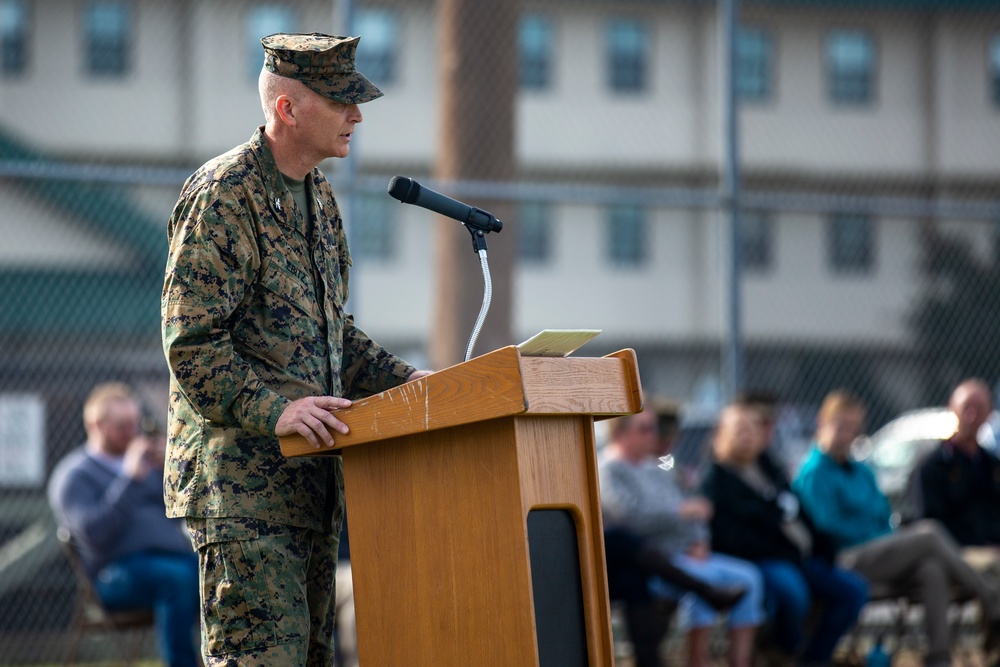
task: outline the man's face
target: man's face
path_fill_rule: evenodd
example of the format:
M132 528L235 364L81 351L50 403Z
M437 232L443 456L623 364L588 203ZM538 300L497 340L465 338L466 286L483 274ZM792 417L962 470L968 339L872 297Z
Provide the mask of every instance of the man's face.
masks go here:
M96 423L102 439L102 449L105 453L115 456L123 455L129 444L138 436L140 420L140 411L138 405L132 401L114 400L108 404L104 417Z
M831 416L819 422L817 428L817 441L821 450L837 460L846 460L853 443L862 431L864 420L863 411L857 408L847 407L839 410Z
M989 393L976 384L970 383L958 387L953 394L950 407L958 419L958 427L955 434L961 438L975 438L979 429L987 419L992 408Z
M720 417L714 443L714 451L717 459L724 462L739 463L748 463L756 459L761 452L761 443L766 436L758 414L754 410L740 406L732 406L725 409Z
M631 417L627 425L618 438L619 445L627 450L629 454L638 457L644 457L652 455L657 447L658 439L657 416L651 411L647 410Z
M324 159L329 157L344 158L349 155L355 125L364 119L357 104L343 104L324 97L312 91L308 91L299 98L303 113L299 116L302 130L309 145L314 148Z

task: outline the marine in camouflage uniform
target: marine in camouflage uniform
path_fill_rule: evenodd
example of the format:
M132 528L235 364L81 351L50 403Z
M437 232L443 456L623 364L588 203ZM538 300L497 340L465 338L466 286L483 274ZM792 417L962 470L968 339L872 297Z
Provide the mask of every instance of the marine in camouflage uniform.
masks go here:
M336 555L344 506L341 460L336 456L285 459L274 432L280 417L292 401L312 396L358 398L402 384L416 370L369 339L345 311L350 260L343 225L332 188L318 168L305 175L307 211L298 210L261 126L250 141L206 163L185 183L168 225L170 251L161 303L163 345L171 371L168 458L164 486L168 516L185 517L200 557L203 648L208 665L332 665ZM369 101L382 93L353 68L357 39L314 35L274 35L263 39L266 70L299 81L318 94L348 105Z

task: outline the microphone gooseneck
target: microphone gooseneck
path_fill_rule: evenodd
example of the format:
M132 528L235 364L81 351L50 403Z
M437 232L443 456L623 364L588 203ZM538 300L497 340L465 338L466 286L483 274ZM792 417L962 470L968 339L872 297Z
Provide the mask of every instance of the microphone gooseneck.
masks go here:
M482 328L491 303L492 293L492 284L486 249L478 251L484 280L484 296L480 311L478 316L466 350L465 361L471 360L473 350Z
M471 234L474 251L479 255L484 281L484 299L466 350L465 361L470 359L490 306L492 295L492 283L488 263L485 235L489 232L499 232L502 228L502 222L490 213L455 200L422 186L414 180L403 176L395 176L390 180L387 190L390 196L403 203L416 205L434 212L454 219L462 223Z

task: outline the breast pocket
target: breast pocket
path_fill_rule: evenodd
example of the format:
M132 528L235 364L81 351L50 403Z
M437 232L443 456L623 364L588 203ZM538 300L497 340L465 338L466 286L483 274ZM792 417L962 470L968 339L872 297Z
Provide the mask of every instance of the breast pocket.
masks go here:
M266 270L260 282L261 287L272 297L262 305L275 311L283 311L285 304L308 316L313 316L316 311L316 299L314 290L308 277L301 273L300 269L291 264L281 254L276 254L271 257ZM281 312L274 313L279 316Z
M266 359L282 368L287 368L298 356L309 352L309 348L317 338L318 311L314 289L283 257L276 255L271 258L265 271L237 314L234 330L235 344L249 348L258 357Z

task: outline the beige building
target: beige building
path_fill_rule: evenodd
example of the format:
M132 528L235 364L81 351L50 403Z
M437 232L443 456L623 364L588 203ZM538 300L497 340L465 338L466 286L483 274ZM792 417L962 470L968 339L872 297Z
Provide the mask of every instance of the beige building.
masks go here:
M829 2L744 3L738 79L742 94L742 153L747 202L768 209L745 212L744 331L748 345L768 349L871 345L905 354L912 344L906 317L924 287L919 270L921 222L938 199L958 206L957 230L978 235L984 248L995 241L990 216L970 221L994 199L1000 174L1000 3L938 0L916 10L897 2ZM546 327L602 328L600 349L634 345L648 352L647 378L663 389L687 397L714 367L727 330L726 238L722 215L708 205L723 161L719 20L714 2L551 2L526 2L521 31L522 87L517 110L517 149L523 181L537 201L520 209L522 258L515 277L514 322L519 339ZM129 197L159 235L182 176L200 162L245 140L262 118L255 90L259 36L278 30L331 31L339 7L329 2L0 0L4 60L0 77L0 130L18 147L46 160L141 166L129 187ZM434 3L360 1L355 6L356 31L362 34L361 68L382 86L387 96L366 106L354 149L362 183L375 191L396 172L427 179L438 148ZM374 192L363 197L350 221L356 260L354 303L367 330L382 340L417 351L434 332L432 321L431 214ZM0 247L1 267L46 271L127 265L135 256L68 206L49 206L15 181L5 181L0 223L9 242ZM342 178L344 164L329 164L326 172ZM481 280L472 257L468 280ZM499 234L490 247L513 241Z

